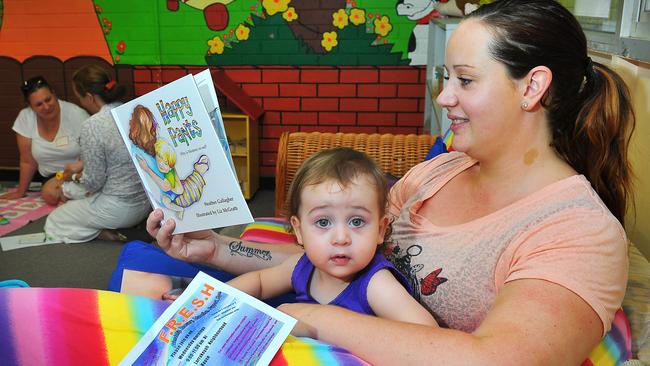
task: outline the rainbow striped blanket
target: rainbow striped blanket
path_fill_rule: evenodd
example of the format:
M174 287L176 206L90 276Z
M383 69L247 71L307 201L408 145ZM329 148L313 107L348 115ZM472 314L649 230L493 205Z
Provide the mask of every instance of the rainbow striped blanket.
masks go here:
M117 365L167 307L166 302L101 290L52 288L9 288L0 290L0 354L4 366L21 365ZM289 336L271 363L278 366L305 365L329 365L354 366L368 364L344 350L314 340Z

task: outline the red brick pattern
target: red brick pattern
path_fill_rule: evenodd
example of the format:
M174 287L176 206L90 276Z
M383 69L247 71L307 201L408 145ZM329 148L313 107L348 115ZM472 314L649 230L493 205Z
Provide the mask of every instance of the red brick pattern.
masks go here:
M263 66L210 67L215 70L222 70L259 103L265 111L260 122L260 175L272 177L275 173L275 162L279 137L283 131L302 131L374 133L424 133L423 120L426 71L425 67L399 66L382 66L378 67L360 66ZM138 96L187 74L200 72L205 68L194 66L136 66L134 70L135 92ZM222 110L236 109L232 103L220 97Z

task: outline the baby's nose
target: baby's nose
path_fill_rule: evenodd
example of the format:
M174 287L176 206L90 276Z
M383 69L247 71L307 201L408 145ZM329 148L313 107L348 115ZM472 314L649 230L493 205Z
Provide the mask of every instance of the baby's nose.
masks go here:
M350 241L349 229L343 225L339 225L335 230L334 235L333 245L347 245L349 244L351 240Z

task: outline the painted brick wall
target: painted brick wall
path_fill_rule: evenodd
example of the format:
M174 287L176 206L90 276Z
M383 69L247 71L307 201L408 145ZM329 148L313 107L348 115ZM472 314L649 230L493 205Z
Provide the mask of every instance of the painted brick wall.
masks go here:
M368 133L426 133L423 129L423 114L425 90L425 68L408 66L357 67L353 66L311 66L293 67L273 66L263 67L241 66L211 68L223 70L264 108L265 112L260 122L260 175L265 176L274 176L278 140L283 131L359 132ZM139 96L189 73L201 72L204 67L182 66L134 66L134 82L135 94ZM232 110L237 108L220 98L220 104L223 110Z

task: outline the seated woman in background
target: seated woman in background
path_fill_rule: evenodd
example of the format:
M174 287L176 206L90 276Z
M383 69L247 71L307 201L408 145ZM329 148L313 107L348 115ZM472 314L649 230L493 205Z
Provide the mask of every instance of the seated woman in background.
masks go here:
M37 170L42 179L55 180L54 175L59 171L63 171L66 165L76 163L80 154L78 140L81 123L89 117L88 113L76 105L65 101L59 100L51 87L43 77L37 76L24 82L21 88L24 98L29 106L21 110L15 121L12 129L16 132L17 143L20 155L20 172L17 190L0 196L4 199L16 199L24 196ZM59 203L55 195L51 194L50 189L54 189L53 185L45 184L43 188L43 198L50 204Z
M113 80L103 68L91 64L79 70L73 75L74 91L83 107L93 115L82 124L79 142L83 166L79 165L67 178L77 182L91 194L87 197L69 201L55 209L48 217L45 226L45 232L50 237L67 243L86 242L98 237L104 240L120 240L120 236L113 230L133 226L144 219L150 211L150 205L130 156L109 111L119 105L119 100L124 94L124 88Z

